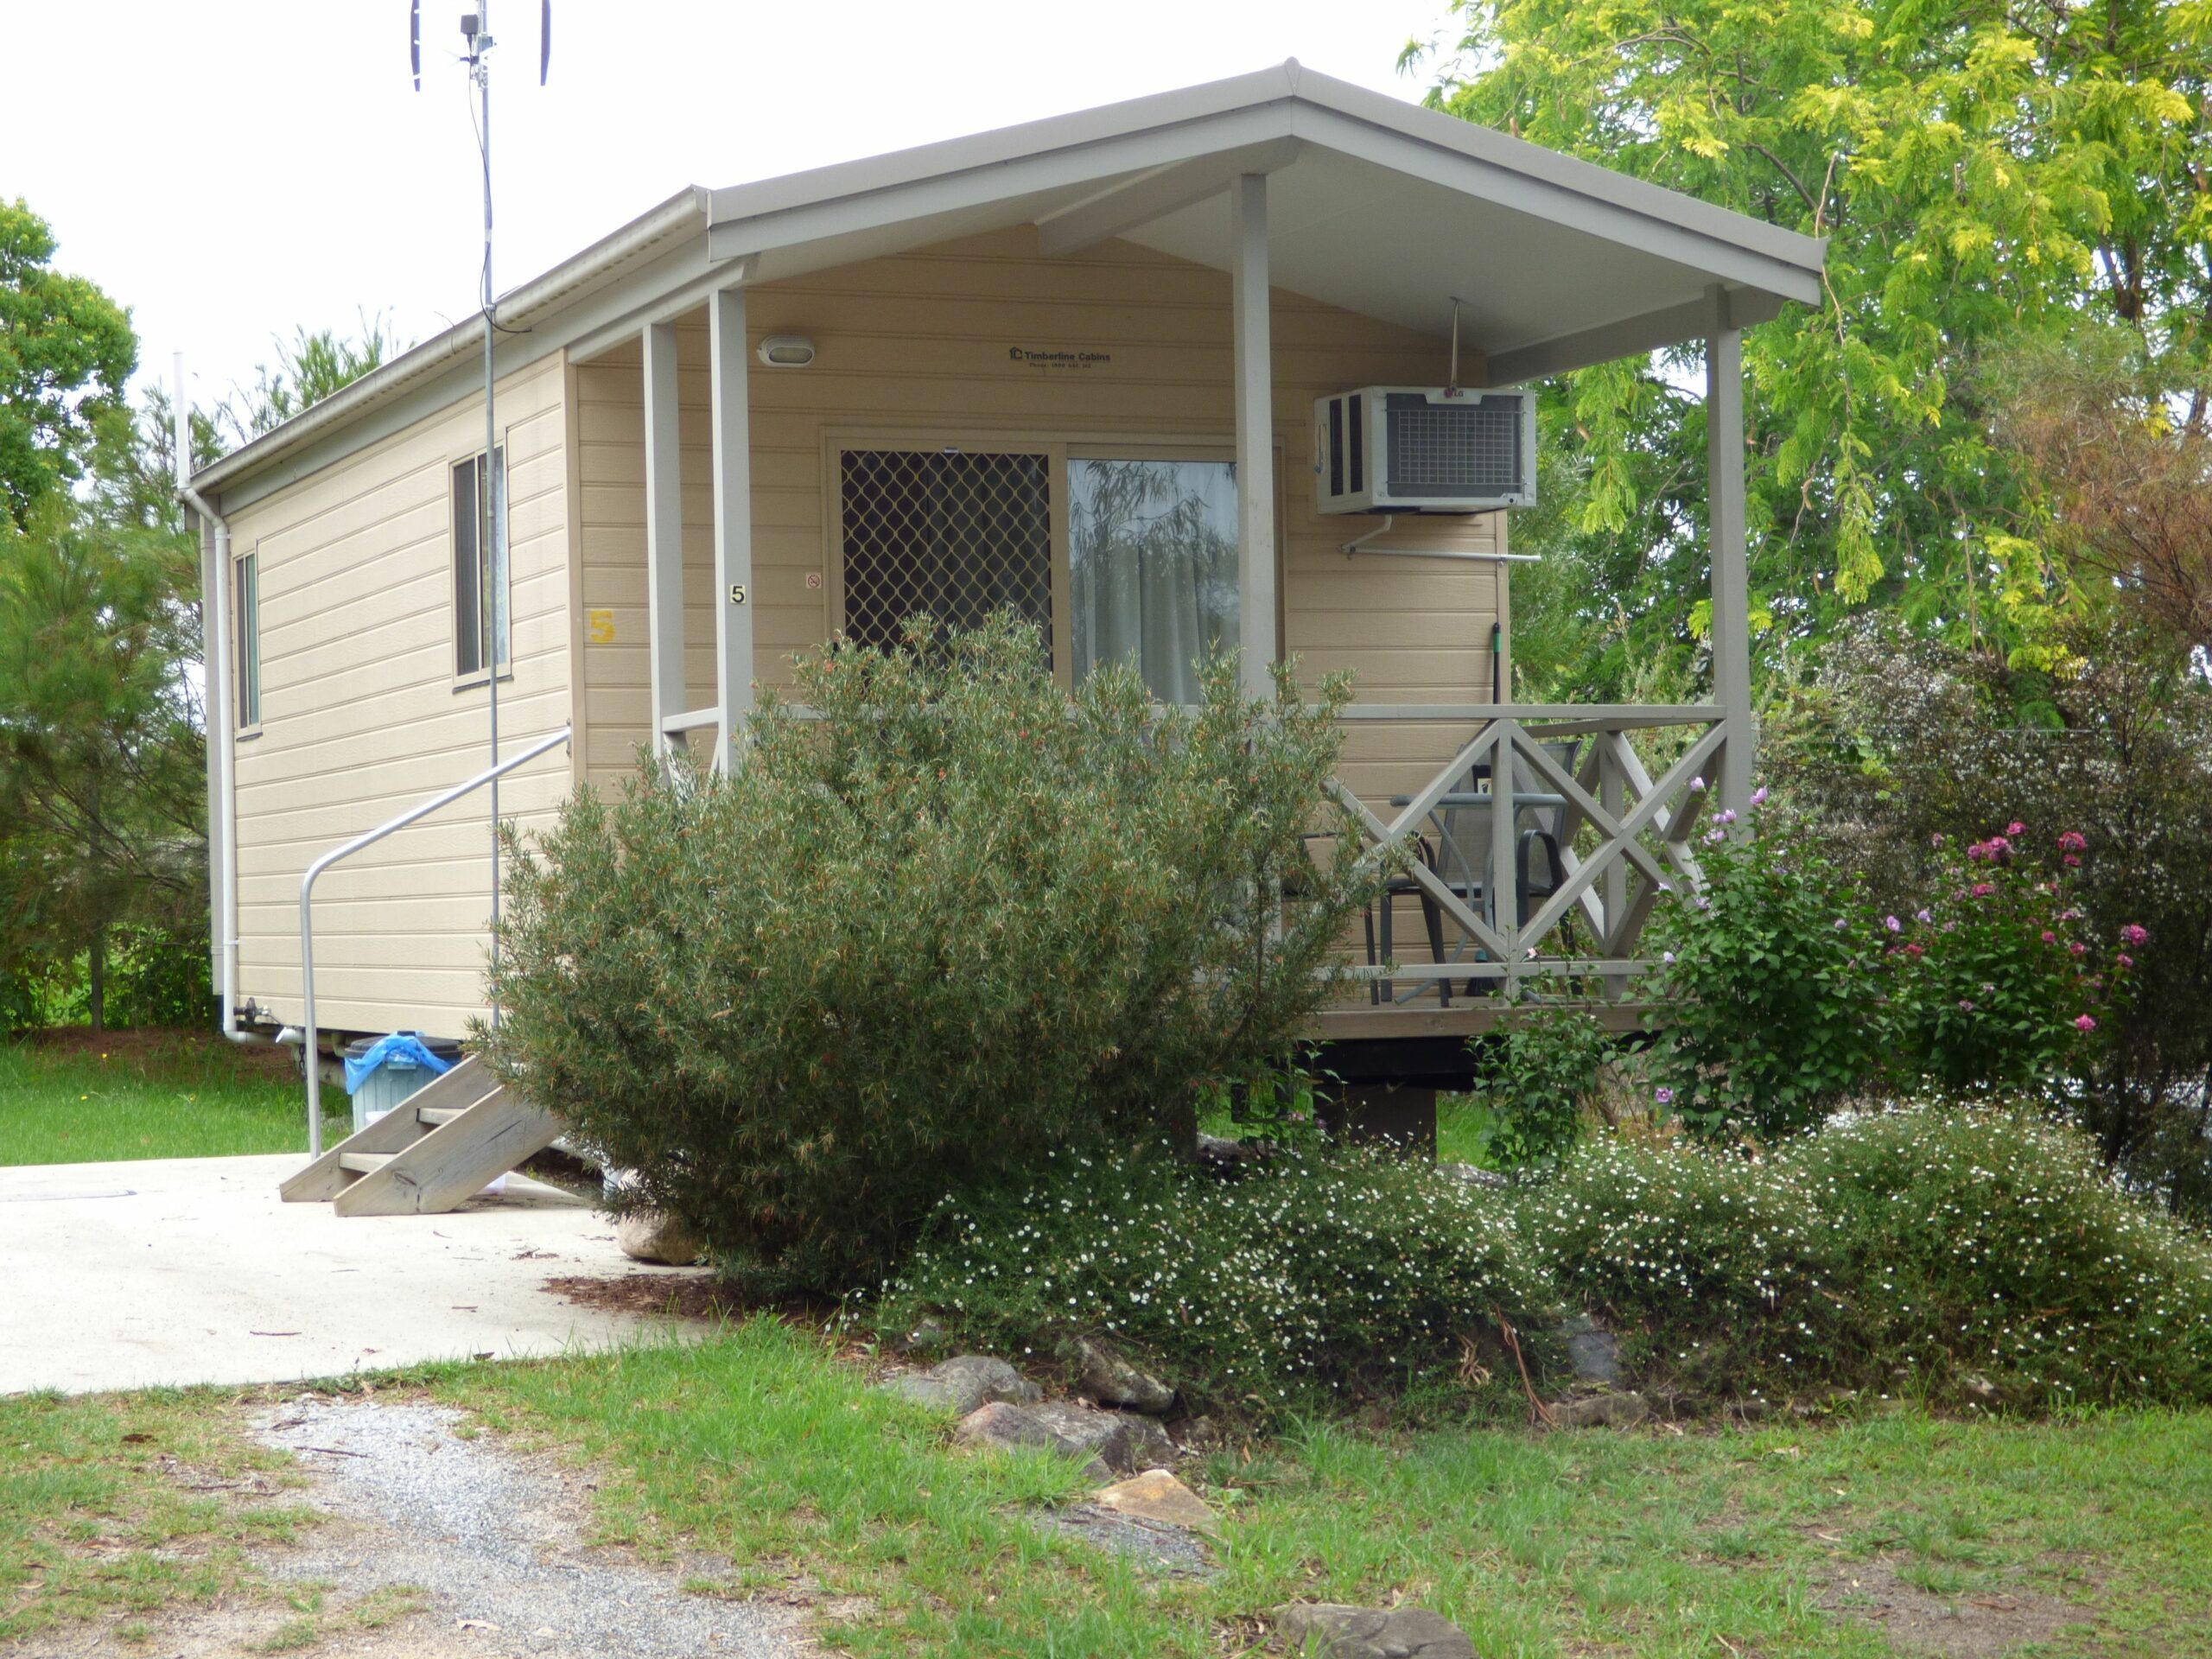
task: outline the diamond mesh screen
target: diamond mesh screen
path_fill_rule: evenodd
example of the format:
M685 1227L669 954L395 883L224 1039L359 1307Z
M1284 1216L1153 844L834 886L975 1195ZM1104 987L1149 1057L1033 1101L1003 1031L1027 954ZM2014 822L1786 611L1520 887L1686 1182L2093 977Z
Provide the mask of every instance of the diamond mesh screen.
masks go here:
M1512 398L1433 405L1422 398L1394 396L1389 399L1389 486L1394 493L1405 495L1491 494L1522 488L1520 408Z
M897 642L905 619L925 610L942 625L970 628L1004 607L1039 626L1049 647L1051 634L1051 528L1048 456L1039 454L914 451L845 451L842 456L844 628L854 642L880 646Z

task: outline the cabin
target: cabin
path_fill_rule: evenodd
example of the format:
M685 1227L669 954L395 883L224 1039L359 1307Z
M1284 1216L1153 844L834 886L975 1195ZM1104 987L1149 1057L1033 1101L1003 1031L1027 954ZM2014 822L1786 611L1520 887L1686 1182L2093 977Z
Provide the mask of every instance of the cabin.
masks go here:
M335 1037L410 1029L457 1038L483 1007L496 817L538 827L579 783L613 787L644 746L696 745L726 760L760 688L786 683L792 654L838 637L880 641L914 608L963 621L1010 605L1042 626L1062 677L1133 653L1163 700L1184 695L1198 651L1234 642L1257 677L1273 658L1357 675L1338 788L1372 841L1416 850L1368 929L1366 982L1315 1033L1338 1042L1461 1042L1529 974L1562 973L1627 1010L1646 916L1662 890L1696 879L1695 835L1718 810L1745 808L1757 741L1748 690L1740 331L1820 295L1821 243L1289 63L1258 73L762 182L684 190L454 327L200 471L210 676L210 811L216 969L228 1029ZM1528 384L1567 370L1688 342L1702 347L1711 430L1712 700L1688 706L1538 705L1513 701L1511 515L1535 485Z

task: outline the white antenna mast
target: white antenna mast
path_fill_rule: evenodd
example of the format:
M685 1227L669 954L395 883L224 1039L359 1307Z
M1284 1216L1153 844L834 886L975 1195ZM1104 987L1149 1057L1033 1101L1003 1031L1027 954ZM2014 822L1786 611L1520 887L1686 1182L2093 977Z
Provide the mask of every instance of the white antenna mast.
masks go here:
M461 16L461 29L467 48L463 57L478 98L477 128L482 182L484 247L480 284L484 333L485 449L477 480L480 592L477 615L485 642L490 760L494 769L499 763L499 684L504 648L512 654L506 637L507 588L495 495L505 500L505 458L499 454L495 411L496 292L493 284L493 208L492 190L489 53L497 43L490 32L487 0L477 0L476 10ZM495 769L489 781L491 842L491 957L497 965L500 914L499 779ZM414 90L421 91L420 0L410 0L410 48ZM540 86L544 86L550 64L550 0L541 0ZM491 1024L499 1025L499 1007L495 1000L490 1004Z

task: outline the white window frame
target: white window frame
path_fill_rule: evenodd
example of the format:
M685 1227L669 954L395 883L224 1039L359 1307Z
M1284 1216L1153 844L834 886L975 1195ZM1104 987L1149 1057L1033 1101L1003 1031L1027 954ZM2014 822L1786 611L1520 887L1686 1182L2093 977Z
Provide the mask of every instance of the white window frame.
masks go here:
M447 497L449 518L453 677L456 690L485 685L492 676L485 659L495 656L499 677L508 680L512 675L512 564L510 560L507 443L492 449L489 470L493 480L492 566L487 574L480 553L483 519L481 483L486 472L486 452L480 448L449 463ZM474 590L474 627L463 613L464 559L461 500L464 470L470 474L469 494L473 519L467 557Z

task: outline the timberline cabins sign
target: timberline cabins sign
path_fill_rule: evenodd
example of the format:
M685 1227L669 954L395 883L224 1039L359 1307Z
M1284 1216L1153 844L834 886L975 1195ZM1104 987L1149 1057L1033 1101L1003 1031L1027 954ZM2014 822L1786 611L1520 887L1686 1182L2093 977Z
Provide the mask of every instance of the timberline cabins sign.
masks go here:
M1111 363L1109 353L1091 351L1042 350L1010 346L1007 357L1011 362L1040 369L1053 370L1085 370Z

